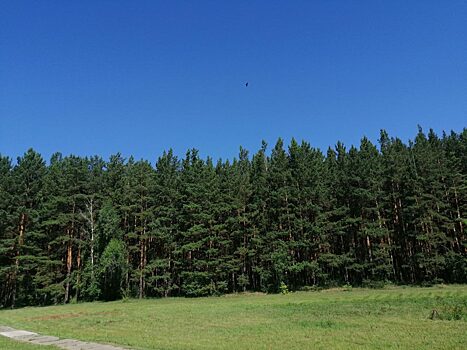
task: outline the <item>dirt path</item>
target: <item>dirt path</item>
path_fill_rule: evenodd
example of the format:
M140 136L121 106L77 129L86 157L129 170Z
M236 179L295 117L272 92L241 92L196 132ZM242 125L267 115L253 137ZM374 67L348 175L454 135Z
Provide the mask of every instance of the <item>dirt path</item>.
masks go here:
M69 350L128 350L123 348L114 346L82 341L71 339L61 339L57 337L51 336L41 335L36 333L23 330L17 330L10 327L0 326L0 335L16 340L29 343L43 345L52 345L62 349Z

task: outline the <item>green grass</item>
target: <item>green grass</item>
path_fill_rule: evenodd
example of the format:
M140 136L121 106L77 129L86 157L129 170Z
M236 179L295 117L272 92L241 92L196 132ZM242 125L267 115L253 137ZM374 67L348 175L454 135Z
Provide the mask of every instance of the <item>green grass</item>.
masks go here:
M270 295L252 294L192 299L174 298L123 302L91 303L0 311L0 324L50 335L83 340L118 344L136 349L457 349L467 349L467 286L439 286L430 288L407 288L397 287L379 290L361 289L343 290L339 289L316 292L301 292L284 295ZM435 308L437 315L434 320L429 319Z
M5 350L58 350L58 348L57 347L38 345L30 344L14 340L1 336L0 337L0 349Z

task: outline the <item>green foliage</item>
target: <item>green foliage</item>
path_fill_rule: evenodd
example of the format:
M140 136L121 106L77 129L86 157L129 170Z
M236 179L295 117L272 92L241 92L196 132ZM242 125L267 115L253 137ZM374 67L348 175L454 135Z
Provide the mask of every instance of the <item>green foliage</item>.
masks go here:
M242 147L236 159L224 161L201 158L197 149L190 149L181 160L170 149L158 158L155 166L144 160L126 159L117 153L105 161L99 157L64 156L56 152L47 165L37 152L29 149L14 165L9 158L0 156L0 307L55 304L60 302L105 300L126 297L208 296L241 291L279 292L283 283L290 289L354 286L382 289L387 284L415 284L428 286L439 283L464 283L467 279L466 235L467 201L467 130L437 136L431 129L426 135L420 127L415 139L407 144L381 130L379 148L364 136L358 146L347 147L341 142L324 154L306 142L292 139L288 147L280 138L270 152L264 140L260 149L251 155Z
M388 284L387 281L373 280L369 280L365 279L362 283L362 287L376 289L383 289Z
M118 239L112 238L103 253L100 260L99 273L99 279L101 282L101 289L104 300L114 300L121 297L125 279L127 272L126 251L124 243Z
M285 295L289 293L289 290L287 285L282 281L281 281L279 289L280 289L280 293L283 295Z

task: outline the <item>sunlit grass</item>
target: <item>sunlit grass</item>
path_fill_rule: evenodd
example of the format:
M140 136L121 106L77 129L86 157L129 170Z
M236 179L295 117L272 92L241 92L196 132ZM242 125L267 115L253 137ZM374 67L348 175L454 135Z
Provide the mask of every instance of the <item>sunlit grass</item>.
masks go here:
M467 286L442 286L429 288L407 288L397 287L381 290L359 289L345 290L339 289L316 292L302 292L279 295L248 294L194 299L176 298L145 300L131 300L127 302L91 303L0 311L0 324L55 336L108 343L112 343L137 349L456 349L467 348ZM441 313L454 307L461 316L457 320L429 319L434 309Z

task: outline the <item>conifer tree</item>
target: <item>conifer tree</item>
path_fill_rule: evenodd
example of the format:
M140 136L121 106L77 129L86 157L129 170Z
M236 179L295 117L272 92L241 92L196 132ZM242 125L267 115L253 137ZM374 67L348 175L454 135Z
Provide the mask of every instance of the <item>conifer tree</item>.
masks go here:
M14 224L15 219L13 215L13 210L14 206L12 188L13 184L11 159L0 155L0 284L2 287L0 290L0 307L10 305L15 280L13 280L16 268L15 263L15 248L16 234Z
M13 169L13 203L15 204L12 211L14 239L13 247L14 261L14 265L11 278L11 294L9 298L10 302L13 307L17 305L34 303L36 284L35 277L38 272L38 267L44 257L41 243L40 220L40 212L43 196L42 190L43 180L46 169L45 163L41 156L36 152L31 149L25 153L23 157L18 158L17 164Z
M151 294L157 296L168 296L179 291L176 278L179 265L174 256L178 248L177 233L179 225L180 195L180 163L176 156L174 156L173 151L170 150L162 155L158 160L156 164L156 170L152 193L153 193L154 203L153 212L154 220L150 228L150 234L153 240L153 248L150 253L148 266L147 267L150 274L147 279L148 288Z

